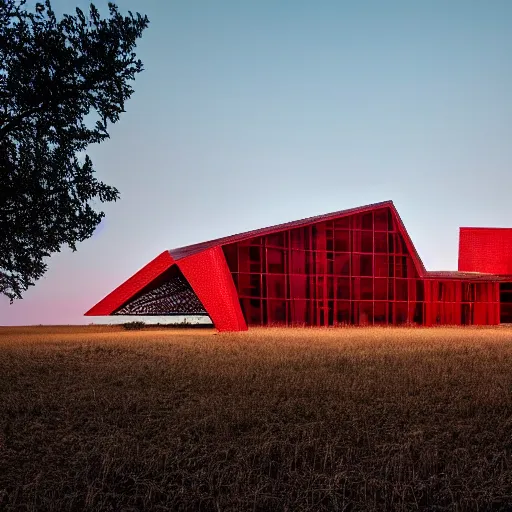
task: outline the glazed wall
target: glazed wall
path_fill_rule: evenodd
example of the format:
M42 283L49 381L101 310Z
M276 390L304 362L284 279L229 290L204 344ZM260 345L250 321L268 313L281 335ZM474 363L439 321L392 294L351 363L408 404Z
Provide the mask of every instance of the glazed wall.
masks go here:
M256 238L224 246L224 253L238 293L242 310L248 325L297 325L328 326L344 324L363 325L389 325L412 324L423 325L446 324L490 324L499 322L499 295L495 283L484 282L424 280L419 276L395 218L389 207Z
M495 325L500 323L500 304L499 283L488 281L450 280L427 280L425 282L425 310L424 325L430 326L438 324L443 325Z

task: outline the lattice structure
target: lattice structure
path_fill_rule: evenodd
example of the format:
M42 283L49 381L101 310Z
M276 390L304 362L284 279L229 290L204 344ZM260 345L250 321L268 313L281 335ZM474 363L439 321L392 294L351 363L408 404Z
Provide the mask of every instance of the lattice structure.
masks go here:
M112 314L119 315L206 315L208 314L189 284L180 271L174 265L160 278L156 281L152 283L136 296Z

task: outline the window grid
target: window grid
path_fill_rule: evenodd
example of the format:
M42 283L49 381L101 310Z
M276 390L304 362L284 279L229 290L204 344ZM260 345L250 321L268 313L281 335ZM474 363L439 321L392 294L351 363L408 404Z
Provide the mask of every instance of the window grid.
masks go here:
M238 292L242 310L249 325L304 325L327 326L349 324L361 325L440 324L475 324L486 323L499 307L499 288L496 283L453 280L420 279L404 240L389 209L383 209L256 238L244 242L225 246L224 252Z

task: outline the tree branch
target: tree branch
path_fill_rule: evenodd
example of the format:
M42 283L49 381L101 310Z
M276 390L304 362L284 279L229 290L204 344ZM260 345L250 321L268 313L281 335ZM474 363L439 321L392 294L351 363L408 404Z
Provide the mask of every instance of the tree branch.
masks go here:
M20 114L16 116L10 121L0 128L0 139L4 137L10 131L19 126L24 119L29 116L42 110L46 105L44 101L42 104L37 107L27 110Z

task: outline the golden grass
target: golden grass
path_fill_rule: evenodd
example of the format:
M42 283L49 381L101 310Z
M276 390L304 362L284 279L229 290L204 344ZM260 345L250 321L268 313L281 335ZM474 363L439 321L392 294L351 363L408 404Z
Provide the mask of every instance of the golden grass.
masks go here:
M211 330L148 330L127 332L116 326L0 328L0 510L259 510L378 510L512 510L512 330L503 328L369 329L252 329L248 333L213 335Z

